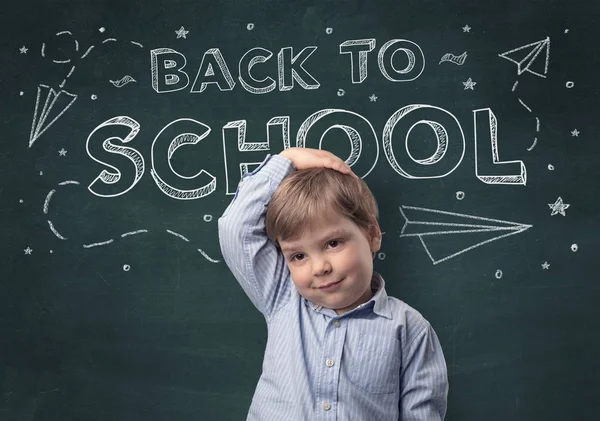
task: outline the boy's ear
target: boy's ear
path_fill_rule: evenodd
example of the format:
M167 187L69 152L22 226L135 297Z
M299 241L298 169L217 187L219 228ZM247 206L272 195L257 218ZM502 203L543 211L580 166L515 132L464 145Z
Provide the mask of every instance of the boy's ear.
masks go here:
M369 229L369 239L371 248L371 252L375 253L381 248L382 236L380 228L376 218L373 218L372 224Z

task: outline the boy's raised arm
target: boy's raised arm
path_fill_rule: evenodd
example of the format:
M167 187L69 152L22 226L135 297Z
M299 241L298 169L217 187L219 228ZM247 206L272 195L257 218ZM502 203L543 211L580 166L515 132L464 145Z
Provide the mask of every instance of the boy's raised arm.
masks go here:
M254 172L245 175L239 184L234 198L218 221L219 241L224 260L248 296L256 307L267 319L286 302L290 286L289 271L281 254L266 235L265 222L266 208L273 194L283 179L295 170L291 160L278 155L269 155Z

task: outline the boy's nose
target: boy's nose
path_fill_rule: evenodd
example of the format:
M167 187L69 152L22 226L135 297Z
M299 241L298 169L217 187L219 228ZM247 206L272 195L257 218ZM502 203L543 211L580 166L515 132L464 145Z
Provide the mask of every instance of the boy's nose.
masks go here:
M319 276L327 274L331 272L331 265L327 259L316 259L314 260L313 261L313 272L314 276Z

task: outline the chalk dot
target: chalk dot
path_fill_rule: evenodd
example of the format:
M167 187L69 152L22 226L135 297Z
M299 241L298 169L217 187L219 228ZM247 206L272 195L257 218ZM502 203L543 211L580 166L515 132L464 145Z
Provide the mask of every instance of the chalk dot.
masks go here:
M97 30L99 30L99 32L104 33L106 31L105 27L101 27Z
M571 251L576 252L578 251L578 245L575 243L571 245Z
M22 96L24 95L24 92L22 91L20 91L19 95Z
M333 30L333 28L329 27L328 28L327 27L325 31L326 33L327 34L332 34Z
M503 272L502 271L498 269L495 273L495 277L498 279L501 279L503 275Z
M92 100L96 100L98 98L96 94L92 94L91 97Z
M569 31L569 29L565 29L564 32L566 35Z
M457 191L456 194L456 199L459 200L463 200L465 196L465 193L462 191Z
M39 174L41 177L43 175L43 171L40 171Z
M247 26L247 30L249 30L249 31L253 30L255 26L254 23L248 23Z
M382 252L381 252L377 254L378 259L380 260L384 260L386 256L386 254Z
M548 170L553 171L554 171L555 167L551 164L548 165Z
M126 272L130 270L130 265L126 264L124 265L123 266L123 270L126 271Z
M203 218L205 222L211 222L213 218L212 215L206 214Z
M566 84L566 88L570 89L574 87L574 85L575 85L573 81L567 81Z
M23 203L24 202L22 198L21 200L20 198L19 203Z
M345 95L345 90L343 89L338 89L337 94L340 97Z
M52 254L53 252L53 250L48 251Z

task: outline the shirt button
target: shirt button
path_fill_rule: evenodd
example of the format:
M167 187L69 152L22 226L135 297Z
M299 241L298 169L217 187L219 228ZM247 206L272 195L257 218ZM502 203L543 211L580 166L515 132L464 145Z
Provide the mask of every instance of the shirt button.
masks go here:
M329 402L325 401L323 401L322 404L322 409L326 411L330 410L331 406Z
M334 319L333 324L336 328L340 327L341 324L339 320L335 320Z
M330 359L327 359L326 362L326 366L328 367L332 367L334 364L334 360Z

